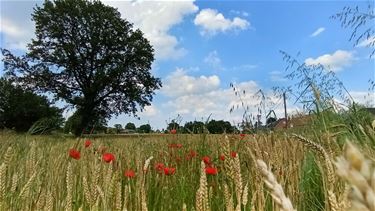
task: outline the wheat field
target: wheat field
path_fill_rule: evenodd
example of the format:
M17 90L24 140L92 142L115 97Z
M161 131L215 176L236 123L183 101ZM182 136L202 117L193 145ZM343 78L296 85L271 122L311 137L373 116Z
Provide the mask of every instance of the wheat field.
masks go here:
M374 152L370 140L375 138L373 129L369 124L357 135L319 131L311 132L302 131L298 134L293 131L266 132L254 135L166 134L130 136L94 136L76 139L57 135L32 136L2 131L0 138L0 153L2 158L0 164L0 210L198 210L371 210L375 210L375 176L372 164Z

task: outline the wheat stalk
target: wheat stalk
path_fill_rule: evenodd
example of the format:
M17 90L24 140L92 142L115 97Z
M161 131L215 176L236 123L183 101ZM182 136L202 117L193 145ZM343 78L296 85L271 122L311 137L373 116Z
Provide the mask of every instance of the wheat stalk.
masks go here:
M82 183L84 196L85 199L90 206L92 206L94 202L93 202L90 191L87 180L88 179L84 176L82 179Z
M7 149L7 150L4 156L4 162L8 167L11 162L14 152L13 153L13 149L10 145Z
M72 209L72 200L73 182L73 173L72 166L71 162L69 162L67 167L66 176L66 184L67 192L65 208L66 211L71 211Z
M338 157L335 163L337 170L337 174L351 185L352 190L349 195L349 197L351 204L351 210L364 210L375 211L375 169L373 164L370 160L366 159L362 153L358 149L348 142L345 147L344 153L342 156Z
M53 209L53 197L51 191L49 191L47 192L46 201L45 210L48 211L52 211Z
M208 196L207 179L205 171L205 164L202 160L201 163L201 167L200 184L198 189L196 193L196 210L199 211L206 211L210 210L209 205Z
M260 171L263 177L265 185L271 190L271 195L274 200L279 207L280 207L281 211L295 211L289 198L285 196L285 195L284 191L282 187L277 181L275 177L271 171L268 168L266 164L263 160L258 159L256 162L257 163L257 167Z
M248 184L247 182L243 190L242 195L242 204L245 208L246 207L248 200Z
M15 173L12 177L12 182L10 190L12 194L13 193L16 191L16 190L18 183L19 178L17 173Z
M242 188L243 187L242 180L239 155L237 155L234 159L234 164L233 168L235 173L234 176L234 181L236 194L237 200L236 211L241 211L241 206Z
M7 166L4 162L0 167L0 199L4 200L5 199L6 185L6 172Z
M46 191L44 190L42 190L38 200L37 199L36 209L39 210L43 210L44 204L45 206L46 198Z
M233 200L228 188L227 184L224 184L224 196L226 208L226 211L231 211L235 210L233 208Z
M119 211L121 210L122 204L122 197L121 186L121 182L117 182L116 188L115 203L115 209Z
M233 161L234 160L230 159L230 144L228 136L225 136L224 141L221 142L221 146L222 152L225 158L224 163L224 169L226 174L229 178L234 179L235 171L234 173L233 165Z
M331 157L324 148L320 145L311 141L304 137L296 134L292 134L292 136L296 137L296 138L307 146L314 150L318 152L323 159L324 159L327 172L328 186L329 187L327 192L328 198L328 200L330 207L333 211L336 211L340 209L338 204L336 195L335 195L333 190L333 186L336 182L333 165L331 161Z

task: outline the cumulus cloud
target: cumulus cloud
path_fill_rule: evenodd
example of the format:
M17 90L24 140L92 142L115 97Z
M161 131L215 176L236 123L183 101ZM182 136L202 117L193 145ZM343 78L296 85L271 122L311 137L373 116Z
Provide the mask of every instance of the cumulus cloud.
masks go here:
M186 121L203 118L205 120L211 113L213 119L224 119L233 122L240 122L242 119L243 110L241 106L243 101L245 106L249 106L252 113L256 115L259 102L259 98L255 98L254 94L261 89L255 81L247 81L235 84L236 88L241 91L245 91L247 94L241 97L242 101L234 93L232 87L224 88L220 87L220 79L216 76L202 76L196 77L188 75L180 69L177 69L174 74L173 81L170 80L163 83L164 85L170 92L163 91L162 93L170 98L162 105L164 111L168 111L167 113L171 116L175 116L180 113ZM209 84L209 78L215 82L210 84L212 86L204 85L204 83ZM240 108L231 113L229 112L232 107ZM187 87L192 87L190 86L196 87L191 91L187 91ZM196 81L201 81L198 83L193 83ZM270 100L275 101L275 98Z
M221 119L230 120L238 122L242 120L242 110L240 109L231 114L229 112L232 106L236 107L242 105L238 97L237 98L231 88L222 89L224 88L218 88L210 91L203 91L199 93L182 95L172 99L168 101L163 105L169 110L173 111L173 114L180 114L188 119L201 118L207 117L212 113L212 118L217 119ZM249 93L243 98L243 102L247 105L254 106L253 112L257 112L255 107L258 102L251 95L260 89L255 81L247 81L236 85L241 89L245 90Z
M306 65L315 65L320 64L322 65L329 70L331 70L335 72L339 71L346 67L350 66L353 63L354 59L353 52L342 50L338 50L331 54L325 54L316 58L315 59L310 57L305 60Z
M211 9L207 8L209 9L204 9L199 12L196 16L194 22L194 24L201 27L201 32L200 30L201 35L206 36L211 36L216 34L220 32L224 32L236 30L243 30L247 29L250 25L250 24L247 20L237 17L235 17L231 20L227 18L225 18L223 14L218 12L217 10Z
M325 28L323 27L321 27L319 28L313 32L310 36L311 37L315 37L319 35L320 34L325 31Z
M123 18L125 18L134 24L135 27L141 29L144 33L146 37L154 47L156 51L156 57L160 59L174 59L182 57L186 54L186 50L179 45L179 40L170 33L170 29L182 22L185 17L196 12L198 8L192 0L188 0L184 1L112 1L105 1L106 4L116 7L120 12Z
M179 39L171 34L170 29L182 22L185 17L196 12L198 9L193 0L181 1L174 2L168 1L118 1L112 0L110 1L102 1L106 4L117 8L123 17L133 23L135 28L139 28L144 32L145 36L151 43L155 49L155 56L159 59L174 59L179 58L185 55L187 51L181 46ZM26 50L26 43L29 43L34 34L34 24L31 20L31 15L33 7L37 4L41 4L41 2L29 1L9 1L2 3L1 24L0 30L5 35L2 43L6 48Z
M214 75L210 76L202 76L196 77L187 75L185 70L181 68L177 68L177 70L172 73L168 76L164 82L162 87L161 92L168 96L174 97L186 95L197 94L203 92L208 92L214 90L218 88L220 84L220 80L218 76Z

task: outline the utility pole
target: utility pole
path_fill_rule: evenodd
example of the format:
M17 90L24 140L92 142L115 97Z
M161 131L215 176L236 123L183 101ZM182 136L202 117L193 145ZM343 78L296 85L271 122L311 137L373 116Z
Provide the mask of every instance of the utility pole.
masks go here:
M285 128L288 128L288 121L287 114L286 99L286 95L284 91L283 95L284 107L285 122Z

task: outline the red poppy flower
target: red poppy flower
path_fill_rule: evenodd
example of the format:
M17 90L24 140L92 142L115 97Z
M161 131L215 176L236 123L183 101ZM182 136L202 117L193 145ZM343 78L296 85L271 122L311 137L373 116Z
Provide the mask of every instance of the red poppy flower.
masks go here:
M84 144L85 148L89 147L92 143L90 140L86 140Z
M247 135L245 134L240 134L240 137L243 138Z
M170 131L171 134L176 134L177 132L177 130L175 129L173 129L171 130Z
M204 156L202 159L206 165L209 165L211 162L211 160L209 156Z
M164 164L162 163L156 163L155 165L155 169L160 172L163 171L164 167Z
M78 150L74 149L70 149L69 152L69 156L73 158L74 159L79 160L80 158L80 152Z
M164 170L164 174L167 175L173 175L175 173L176 169L177 168L173 168L165 167Z
M189 155L192 157L196 157L197 156L197 152L193 150L190 150Z
M217 168L213 167L206 167L205 170L206 174L211 175L216 175L218 172Z
M132 170L127 170L124 172L124 176L128 178L134 178L135 176L135 172Z
M182 144L176 144L176 148L182 148Z
M231 152L231 157L234 158L237 156L237 153L234 151Z
M219 158L222 162L223 161L225 160L225 155L220 155Z
M190 151L186 156L186 160L189 160L197 156L197 152L193 151L195 150L190 150Z
M109 153L104 153L102 157L105 162L110 163L110 162L115 160L115 156L113 154Z

